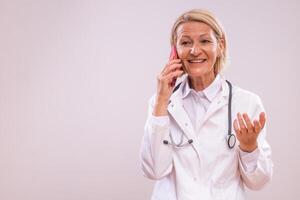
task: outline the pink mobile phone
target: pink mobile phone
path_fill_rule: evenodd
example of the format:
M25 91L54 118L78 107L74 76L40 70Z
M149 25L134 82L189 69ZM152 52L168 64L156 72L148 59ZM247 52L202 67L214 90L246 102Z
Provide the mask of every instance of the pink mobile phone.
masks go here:
M174 44L171 48L171 52L170 55L169 60L178 59L179 58L177 52L175 45ZM174 87L176 82L176 78L174 78L171 84L172 87ZM183 65L182 69L185 73L185 69Z
M170 55L169 60L178 59L178 56L177 51L175 46L174 45L171 47L171 51Z

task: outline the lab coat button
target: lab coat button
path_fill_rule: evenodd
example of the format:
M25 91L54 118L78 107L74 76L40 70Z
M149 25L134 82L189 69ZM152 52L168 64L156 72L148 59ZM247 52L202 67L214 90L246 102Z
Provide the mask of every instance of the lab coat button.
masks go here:
M185 123L185 126L188 126L188 123Z
M197 178L195 177L192 179L195 181L197 181Z

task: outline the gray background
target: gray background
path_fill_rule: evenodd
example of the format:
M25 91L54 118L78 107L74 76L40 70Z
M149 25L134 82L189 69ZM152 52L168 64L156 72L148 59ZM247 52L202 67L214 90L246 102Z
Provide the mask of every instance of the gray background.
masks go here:
M156 76L167 61L169 54L169 35L172 24L181 13L192 8L206 8L214 12L221 20L228 34L231 63L225 74L233 83L260 95L267 110L268 124L268 140L273 149L273 159L275 164L273 182L260 192L249 192L249 199L299 199L300 193L298 181L300 177L299 168L299 111L300 91L298 87L299 61L298 63L300 3L296 1L240 1L236 0L210 1L109 1L7 0L0 0L0 181L0 200L66 200L127 199L134 200L149 199L154 182L142 177L139 167L139 151L146 114L148 98L156 91Z

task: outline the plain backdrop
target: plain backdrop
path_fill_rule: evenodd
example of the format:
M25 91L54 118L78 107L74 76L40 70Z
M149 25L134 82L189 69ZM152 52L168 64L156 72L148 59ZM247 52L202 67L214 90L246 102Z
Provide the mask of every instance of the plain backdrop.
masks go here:
M170 49L169 38L172 25L176 18L185 11L195 8L205 8L215 13L223 24L228 35L230 59L230 65L225 72L225 77L235 84L259 95L262 99L267 112L268 133L267 138L273 149L274 172L273 181L261 191L255 192L249 191L249 199L262 200L266 199L279 200L283 199L298 200L300 195L299 185L300 173L299 150L299 108L300 94L298 77L299 73L300 20L300 1L275 0L271 1L207 0L184 1L180 0L135 1L49 0L0 0L0 200L133 200L150 199L154 182L143 177L139 167L139 152L146 115L148 98L156 91L156 77L168 59Z

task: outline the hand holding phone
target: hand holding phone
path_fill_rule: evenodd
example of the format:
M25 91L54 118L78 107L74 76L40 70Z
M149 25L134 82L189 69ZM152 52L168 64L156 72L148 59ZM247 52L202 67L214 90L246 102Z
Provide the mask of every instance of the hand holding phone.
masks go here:
M175 46L172 46L170 55L169 60L169 61L164 68L157 78L158 82L157 88L156 103L154 107L153 112L154 116L158 116L167 115L167 108L170 96L172 95L174 87L175 87L176 79L181 76L184 72L182 66L182 61L178 58L177 51Z

